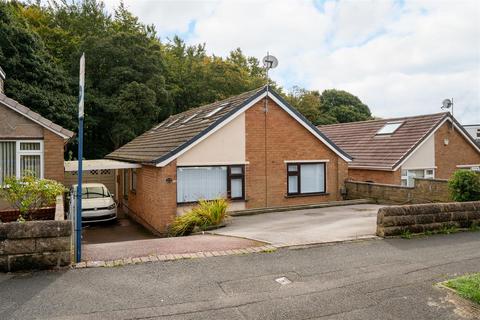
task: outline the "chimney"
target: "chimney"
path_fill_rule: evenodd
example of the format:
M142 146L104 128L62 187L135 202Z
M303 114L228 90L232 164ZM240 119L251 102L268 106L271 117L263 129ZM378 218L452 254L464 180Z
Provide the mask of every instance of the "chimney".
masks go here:
M0 93L4 94L4 82L6 75L3 69L0 66Z

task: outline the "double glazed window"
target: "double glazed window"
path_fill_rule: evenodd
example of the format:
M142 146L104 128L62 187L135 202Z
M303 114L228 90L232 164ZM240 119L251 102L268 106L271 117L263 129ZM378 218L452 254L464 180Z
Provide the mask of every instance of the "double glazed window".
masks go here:
M0 141L0 185L3 185L5 178L14 176L19 178L27 174L33 175L39 178L43 178L43 141Z
M322 193L326 193L326 178L325 163L288 163L287 168L287 181L288 195L311 194Z
M207 200L212 200L217 198L244 199L244 166L238 165L233 166L222 166L180 167L177 168L177 203L194 202L202 199Z
M404 186L413 187L414 185L414 178L418 178L433 179L434 177L434 173L435 173L434 169L423 169L407 170L403 169L401 172L402 176L401 177L401 185Z

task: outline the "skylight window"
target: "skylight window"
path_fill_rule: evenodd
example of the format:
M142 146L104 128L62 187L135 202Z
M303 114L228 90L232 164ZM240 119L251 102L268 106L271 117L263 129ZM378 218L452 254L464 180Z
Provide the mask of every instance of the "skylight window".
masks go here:
M378 130L376 134L379 135L387 135L392 134L404 123L402 122L388 122L379 130Z
M208 118L214 115L224 108L224 107L228 105L230 103L225 103L221 105L206 115L205 114L204 118Z
M185 124L186 123L195 117L198 113L196 113L194 114L182 121L182 124Z
M178 118L168 124L166 127L167 128L178 122L180 119L181 118Z

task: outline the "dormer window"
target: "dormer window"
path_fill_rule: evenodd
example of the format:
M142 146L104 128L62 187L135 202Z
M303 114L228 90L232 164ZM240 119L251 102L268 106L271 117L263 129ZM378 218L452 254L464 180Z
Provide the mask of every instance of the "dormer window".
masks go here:
M376 135L390 135L394 133L403 123L403 121L398 122L398 121L396 122L387 122L381 129L377 131Z

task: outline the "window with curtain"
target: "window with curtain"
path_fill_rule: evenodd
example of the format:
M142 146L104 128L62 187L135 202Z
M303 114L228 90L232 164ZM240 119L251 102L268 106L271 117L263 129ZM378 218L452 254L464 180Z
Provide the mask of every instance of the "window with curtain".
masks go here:
M290 195L307 194L326 193L326 186L325 163L292 163L287 165L287 193Z
M200 200L200 199L211 200L221 197L227 197L227 166L214 166L210 167L181 167L177 168L177 203L192 202Z
M9 142L0 142L0 185L4 185L4 178L12 176L16 176L16 142L7 141Z

